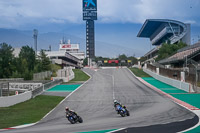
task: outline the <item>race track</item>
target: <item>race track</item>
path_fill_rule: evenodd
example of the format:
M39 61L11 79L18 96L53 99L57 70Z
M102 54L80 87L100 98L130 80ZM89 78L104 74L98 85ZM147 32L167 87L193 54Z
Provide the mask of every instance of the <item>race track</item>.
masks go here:
M166 125L171 123L175 123L179 124L180 130L188 128L186 125L192 126L196 123L188 124L186 122L195 118L195 114L176 104L166 97L160 94L149 88L136 79L127 69L100 69L96 71L88 69L83 69L93 77L84 85L74 93L61 104L51 113L45 118L37 124L31 127L6 131L4 132L21 133L55 133L78 132L99 130L114 129L133 127L144 127L145 126L152 127L159 124ZM67 106L76 111L83 119L85 123L71 125L65 117L64 109ZM119 99L121 103L125 104L130 112L130 117L122 117L115 112L113 105L113 98ZM172 124L174 125L170 128L176 128L176 125Z

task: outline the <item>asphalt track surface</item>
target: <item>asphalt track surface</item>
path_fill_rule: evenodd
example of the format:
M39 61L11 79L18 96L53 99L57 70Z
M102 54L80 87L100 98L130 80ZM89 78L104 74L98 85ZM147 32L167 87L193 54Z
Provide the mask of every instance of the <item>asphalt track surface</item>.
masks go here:
M85 69L85 71L93 77L89 81L74 93L61 104L51 113L45 118L37 124L33 126L21 129L17 129L5 131L5 132L20 133L56 133L77 132L112 129L127 128L127 131L130 132L136 131L134 132L162 132L163 130L171 132L180 131L190 127L194 125L198 120L195 114L180 106L173 102L168 98L156 92L143 84L139 81L126 69L102 69L95 71L89 69ZM83 118L84 122L81 124L70 124L68 120L65 118L65 114L64 110L66 106L67 106L74 110ZM113 97L121 101L121 103L125 104L130 112L130 117L122 117L115 112L113 105ZM175 130L167 130L167 128L162 128L168 125L173 125L169 127ZM120 132L126 132L124 129ZM130 127L136 127L134 128L128 128Z

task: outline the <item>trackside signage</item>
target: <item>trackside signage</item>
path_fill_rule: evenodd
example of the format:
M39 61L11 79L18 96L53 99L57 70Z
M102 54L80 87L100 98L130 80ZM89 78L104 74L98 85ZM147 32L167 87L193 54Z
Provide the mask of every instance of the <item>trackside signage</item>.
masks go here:
M61 44L60 47L60 49L79 49L79 45L77 44Z
M97 11L97 0L83 0L83 11Z
M83 0L83 20L97 20L97 0Z

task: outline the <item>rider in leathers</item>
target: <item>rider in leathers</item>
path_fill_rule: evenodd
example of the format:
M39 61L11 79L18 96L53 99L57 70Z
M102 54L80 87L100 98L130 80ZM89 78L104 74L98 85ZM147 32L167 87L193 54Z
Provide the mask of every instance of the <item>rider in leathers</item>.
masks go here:
M116 100L114 100L114 105L115 109L118 113L119 115L119 110L117 110L116 106L118 105L124 108L126 108L126 107Z
M66 117L72 116L75 115L77 116L77 113L75 111L71 110L67 107L65 109L66 113Z

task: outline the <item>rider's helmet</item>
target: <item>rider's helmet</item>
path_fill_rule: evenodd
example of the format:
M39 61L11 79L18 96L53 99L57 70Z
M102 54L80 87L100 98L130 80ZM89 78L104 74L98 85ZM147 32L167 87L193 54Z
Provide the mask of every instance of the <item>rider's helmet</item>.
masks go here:
M68 111L69 111L69 107L66 107L65 110Z
M115 98L114 103L114 104L118 104L119 103Z

